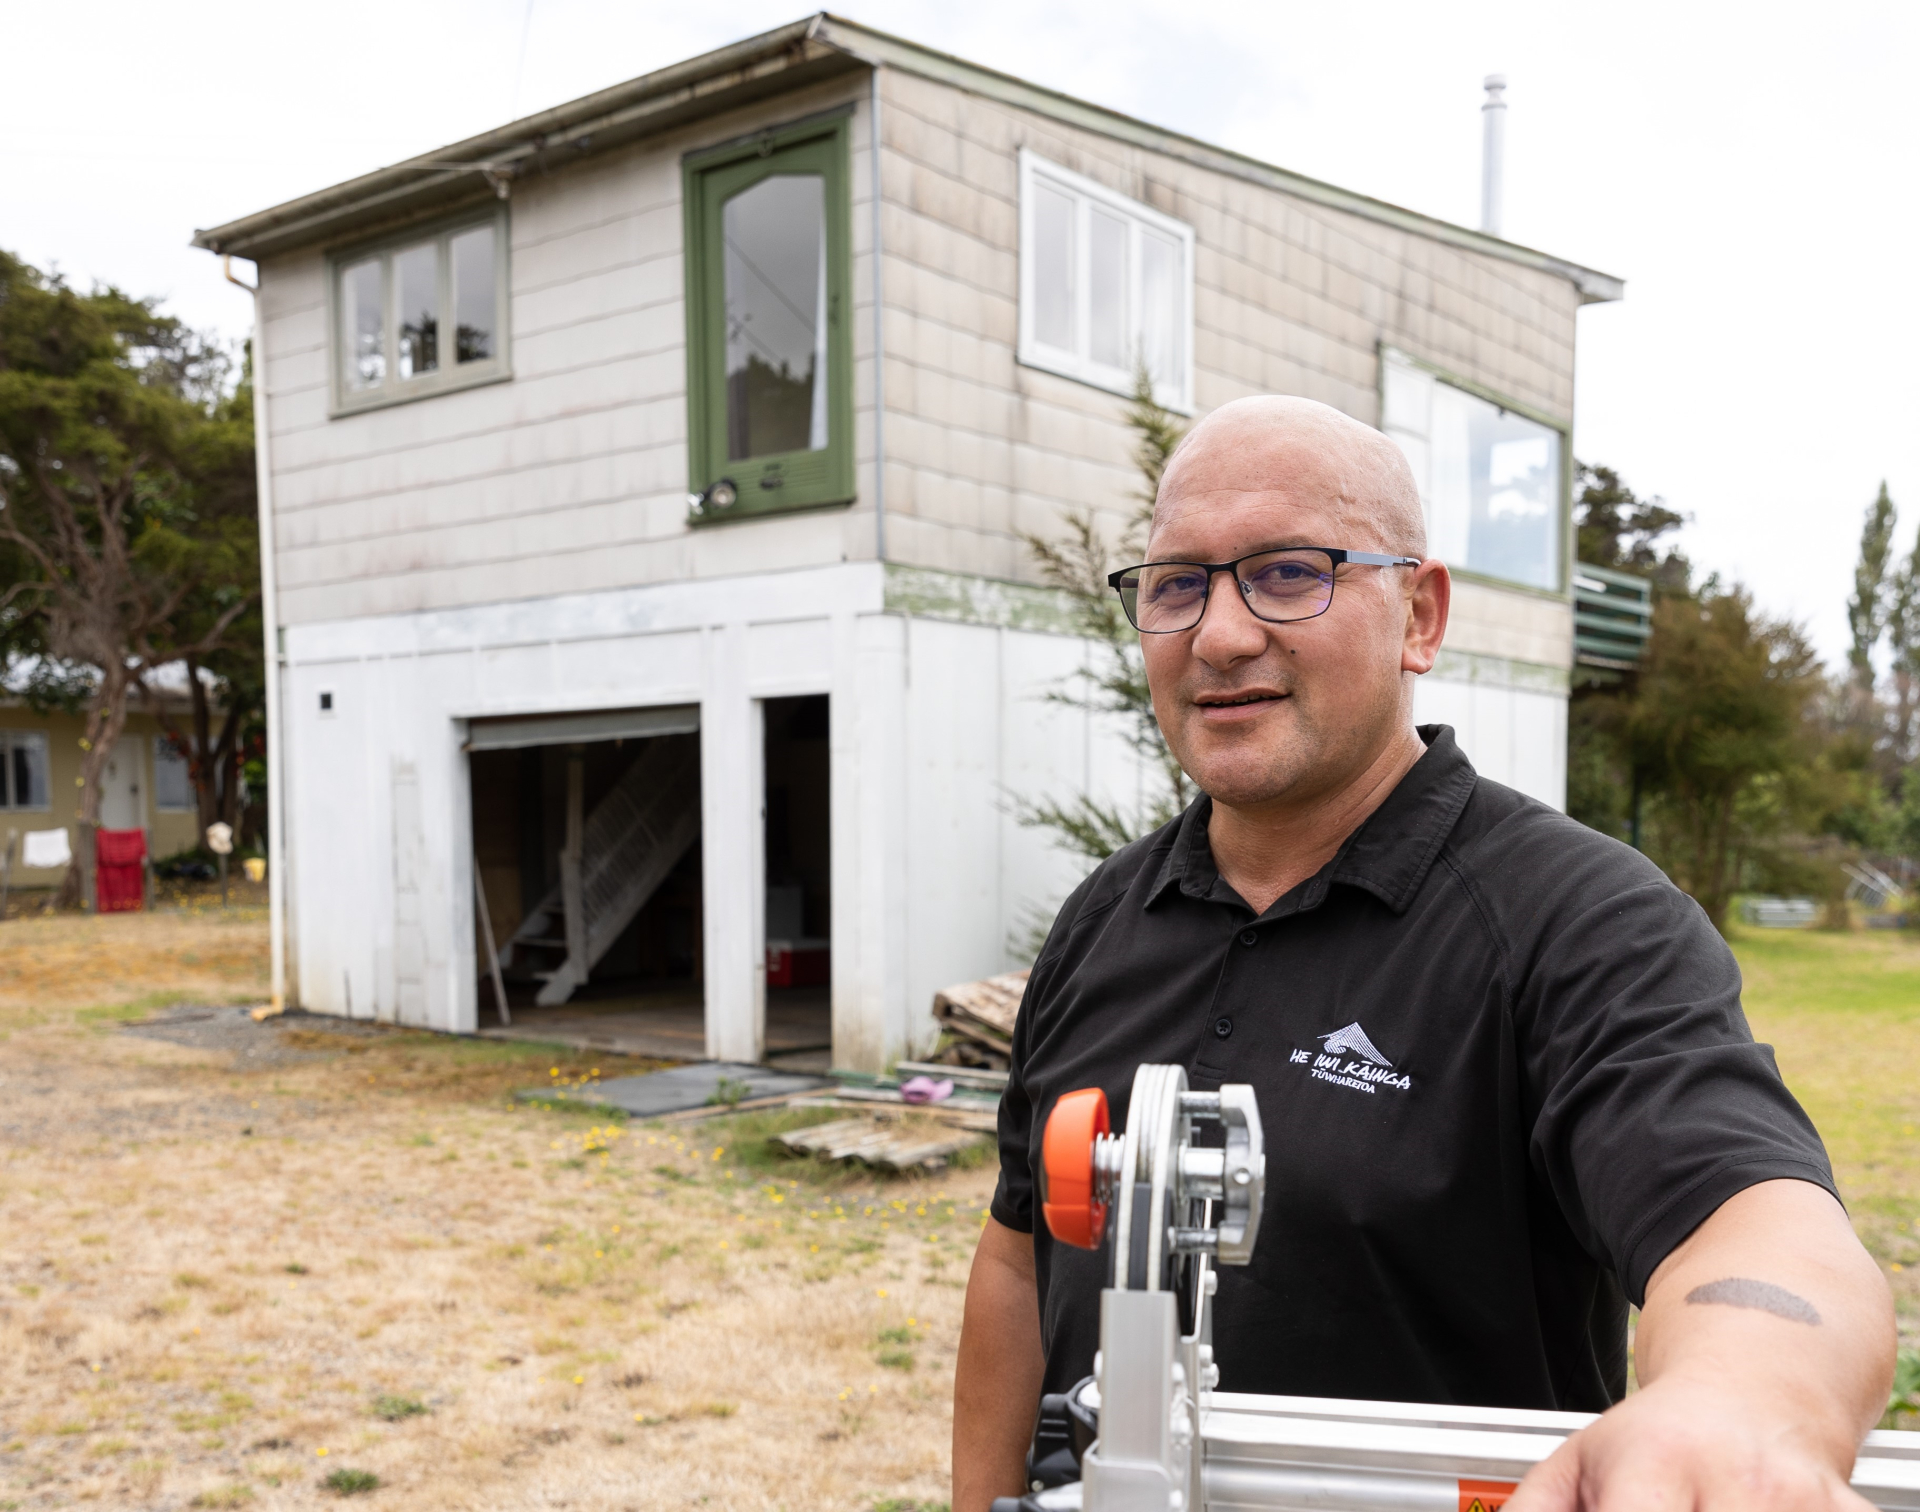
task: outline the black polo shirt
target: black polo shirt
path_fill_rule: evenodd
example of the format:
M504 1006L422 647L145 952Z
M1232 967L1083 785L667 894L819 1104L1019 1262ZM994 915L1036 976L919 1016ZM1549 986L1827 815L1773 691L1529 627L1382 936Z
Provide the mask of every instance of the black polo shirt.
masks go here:
M1011 1080L1000 1111L1001 1176L991 1212L1010 1229L1035 1230L1034 1176L1046 1112L1069 1089L1103 1086L1120 1126L1138 1063L1182 1063L1196 1088L1249 1082L1257 1093L1266 1139L1266 1208L1251 1266L1222 1269L1215 1313L1215 1351L1226 1390L1599 1412L1625 1393L1627 1305L1674 1246L1736 1191L1781 1176L1834 1188L1821 1140L1743 1019L1737 963L1702 912L1643 856L1474 771L1445 726L1421 728L1429 750L1327 866L1256 916L1216 871L1208 840L1209 799L1106 861L1065 903L1034 969L1016 1026ZM1092 1369L1103 1268L1099 1255L1056 1244L1040 1224L1035 1244L1048 1391L1060 1391Z

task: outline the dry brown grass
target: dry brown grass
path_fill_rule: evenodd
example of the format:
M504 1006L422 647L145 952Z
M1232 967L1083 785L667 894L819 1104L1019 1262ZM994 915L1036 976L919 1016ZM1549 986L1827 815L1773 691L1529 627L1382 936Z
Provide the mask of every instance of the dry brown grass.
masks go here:
M0 943L0 1507L309 1507L336 1502L321 1482L335 1468L369 1469L381 1479L367 1504L414 1508L849 1508L944 1501L951 1368L968 1257L992 1178L990 1166L911 1182L832 1176L768 1153L764 1116L666 1130L512 1107L505 1092L562 1074L630 1069L521 1047L394 1033L351 1043L300 1028L269 1031L323 1057L242 1075L221 1055L132 1036L115 1021L159 1002L257 1000L265 948L259 918L162 915L8 921Z

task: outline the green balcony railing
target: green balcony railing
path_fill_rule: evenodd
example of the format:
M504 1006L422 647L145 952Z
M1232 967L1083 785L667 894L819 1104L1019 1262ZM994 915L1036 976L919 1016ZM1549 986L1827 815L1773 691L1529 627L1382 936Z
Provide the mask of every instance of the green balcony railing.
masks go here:
M1652 584L1647 578L1577 562L1573 576L1575 665L1615 673L1633 671L1642 657L1652 632Z

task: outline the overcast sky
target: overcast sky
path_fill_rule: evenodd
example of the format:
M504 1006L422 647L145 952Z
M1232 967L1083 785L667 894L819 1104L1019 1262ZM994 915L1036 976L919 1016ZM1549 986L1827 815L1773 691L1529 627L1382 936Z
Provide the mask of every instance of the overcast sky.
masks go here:
M1471 225L1478 221L1480 79L1495 70L1510 78L1506 235L1627 279L1626 301L1581 313L1575 450L1694 516L1685 544L1698 563L1749 583L1768 608L1804 620L1831 661L1845 651L1844 608L1862 513L1884 476L1905 510L1903 548L1920 520L1920 321L1917 317L1920 117L1913 104L1920 8L1911 4L1431 4L1431 0L1235 5L1179 0L879 0L850 11L854 19L1359 191ZM186 247L191 233L798 17L797 4L750 0L664 5L648 0L285 0L249 6L103 0L82 6L0 1L11 66L0 99L0 135L9 145L0 245L70 276L159 296L188 321L239 337L250 323L250 301L221 281L217 259Z

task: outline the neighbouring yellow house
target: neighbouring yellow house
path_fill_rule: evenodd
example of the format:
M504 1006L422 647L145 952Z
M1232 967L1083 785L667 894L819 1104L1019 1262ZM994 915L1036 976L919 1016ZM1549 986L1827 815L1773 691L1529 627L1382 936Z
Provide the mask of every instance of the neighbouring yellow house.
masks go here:
M27 832L60 828L67 830L69 846L77 855L80 777L86 717L61 713L36 713L22 698L0 692L0 854L10 849L12 887L56 886L62 878L62 868L26 868L21 862ZM159 859L198 844L198 823L186 759L172 749L155 713L131 712L106 764L100 822L107 829L146 829L150 856Z

